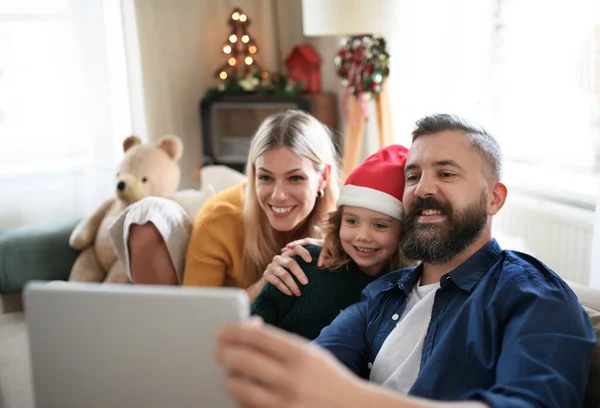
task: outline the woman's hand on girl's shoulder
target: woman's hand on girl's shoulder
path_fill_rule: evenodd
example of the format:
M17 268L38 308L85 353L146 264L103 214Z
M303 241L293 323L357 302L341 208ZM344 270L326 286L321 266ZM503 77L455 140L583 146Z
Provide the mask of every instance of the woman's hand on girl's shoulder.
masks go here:
M277 288L281 292L289 296L301 296L300 290L296 282L292 276L292 274L303 284L308 283L308 279L302 269L293 257L297 255L301 256L305 261L310 262L312 258L306 249L304 256L297 253L298 249L292 249L281 255L276 255L268 266L263 274L263 279Z
M300 288L292 276L295 276L298 281L304 285L308 283L306 275L294 258L296 256L300 257L307 263L313 262L312 256L305 246L317 246L322 247L323 243L323 239L309 238L293 241L282 248L282 255L276 255L268 266L263 274L263 279L274 286L281 292L289 296L301 296ZM321 255L317 264L319 268L323 263L323 256Z
M307 262L312 262L312 257L309 252L305 247L310 246L314 246L323 247L324 240L317 238L304 238L299 240L293 241L287 244L281 251L283 255L295 256L299 256ZM323 267L324 263L324 254L325 253L321 252L317 264L318 267Z

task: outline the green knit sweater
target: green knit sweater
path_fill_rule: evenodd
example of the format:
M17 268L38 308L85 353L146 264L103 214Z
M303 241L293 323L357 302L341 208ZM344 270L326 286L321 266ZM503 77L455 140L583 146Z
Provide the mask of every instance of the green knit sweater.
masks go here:
M300 335L311 340L317 337L322 329L331 323L341 310L359 301L361 292L367 284L376 279L361 272L353 261L338 270L333 271L317 268L317 261L320 254L321 248L314 246L307 247L313 259L309 264L299 257L294 257L306 275L309 282L306 286L297 282L301 292L300 297L286 295L270 284L266 284L251 306L251 313L262 317L265 322L283 329Z

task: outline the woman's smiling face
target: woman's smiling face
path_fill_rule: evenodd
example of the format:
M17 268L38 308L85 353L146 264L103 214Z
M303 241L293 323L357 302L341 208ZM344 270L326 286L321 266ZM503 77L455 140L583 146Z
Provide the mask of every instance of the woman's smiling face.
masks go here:
M257 157L255 164L256 173L255 188L257 198L271 225L276 231L285 232L294 230L304 222L313 210L317 197L318 191L324 188L326 184L326 171L316 171L313 164L309 159L301 157L287 147L278 147L265 152Z

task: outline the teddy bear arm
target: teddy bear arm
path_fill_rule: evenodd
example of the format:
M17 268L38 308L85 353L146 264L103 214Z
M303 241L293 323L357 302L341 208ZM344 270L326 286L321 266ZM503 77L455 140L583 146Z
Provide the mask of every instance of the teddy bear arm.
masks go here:
M87 248L78 256L70 272L69 281L84 282L100 282L104 281L106 274L99 262L95 252L93 248Z
M117 198L112 198L107 200L90 215L81 221L75 228L71 234L69 241L70 246L75 249L81 250L89 246L93 243L101 223L104 218L115 202Z

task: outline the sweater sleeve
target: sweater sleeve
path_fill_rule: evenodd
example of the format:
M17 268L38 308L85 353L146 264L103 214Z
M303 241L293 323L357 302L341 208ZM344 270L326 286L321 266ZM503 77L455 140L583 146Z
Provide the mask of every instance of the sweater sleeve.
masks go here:
M267 323L275 326L279 326L282 319L289 311L291 309L297 298L294 296L288 296L279 291L277 288L269 283L267 283L254 301L251 307L251 314L259 316Z
M266 323L276 326L280 326L282 321L288 314L299 299L297 296L289 296L281 292L274 286L269 283L267 283L254 301L251 307L251 314L260 316ZM321 249L315 246L308 246L307 248L313 260L308 264L297 255L294 259L306 274L312 274L313 270L317 268L316 265ZM303 286L293 274L292 276L301 289L301 292Z
M186 257L184 280L184 286L211 286L216 287L223 286L228 272L232 267L232 245L235 245L232 235L240 232L236 228L238 221L235 214L225 205L209 205L204 207L196 218L191 235Z

